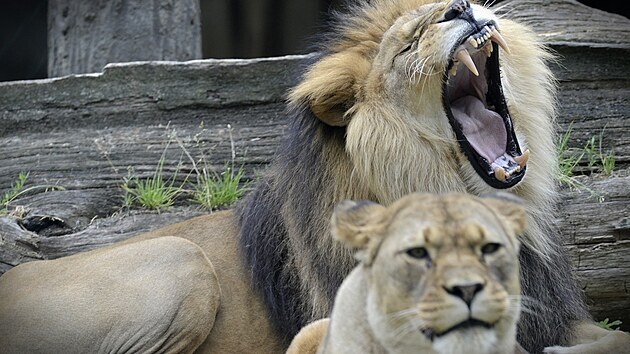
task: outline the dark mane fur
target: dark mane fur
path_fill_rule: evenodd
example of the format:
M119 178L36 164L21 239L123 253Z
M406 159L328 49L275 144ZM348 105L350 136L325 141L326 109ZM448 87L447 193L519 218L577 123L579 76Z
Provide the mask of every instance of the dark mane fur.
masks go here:
M314 202L321 198L322 191L333 186L334 181L326 181L327 163L325 149L338 149L343 154L343 147L345 128L331 127L318 120L310 111L303 109L292 113L288 138L279 147L269 172L252 193L237 206L237 215L240 226L240 241L245 254L247 266L251 269L255 287L261 290L273 320L289 341L305 323L311 320L312 305L304 301L296 261L291 253L286 216L290 214L296 218L294 227L298 228L306 250L313 250L318 248L317 244L320 239L327 236L313 229L313 221L321 217L320 203ZM329 269L330 260L324 260L317 269L319 278L328 280L327 294L329 299L333 298L336 291L349 269ZM335 201L331 201L330 214Z

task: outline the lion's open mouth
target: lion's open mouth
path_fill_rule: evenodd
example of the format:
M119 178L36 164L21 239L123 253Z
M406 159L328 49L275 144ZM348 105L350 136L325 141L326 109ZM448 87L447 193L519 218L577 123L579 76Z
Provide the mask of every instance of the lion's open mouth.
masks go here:
M474 169L486 183L495 188L509 188L518 183L524 176L529 155L529 150L522 153L513 128L512 122L502 90L499 63L499 47L507 51L507 45L496 29L494 23L490 22L485 25L481 29L463 37L458 45L454 47L452 58L444 74L443 99L445 110L461 147Z

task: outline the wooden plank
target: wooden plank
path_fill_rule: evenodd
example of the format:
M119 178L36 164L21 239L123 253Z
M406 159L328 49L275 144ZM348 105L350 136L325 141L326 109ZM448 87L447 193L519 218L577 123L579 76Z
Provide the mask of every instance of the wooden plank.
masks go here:
M201 20L199 0L145 0L141 1L131 0L112 1L106 0L76 1L70 0L48 0L48 73L50 77L81 73L100 72L107 63L143 60L188 60L201 58Z
M579 191L566 188L562 191L562 198L559 204L559 222L558 229L562 232L563 238L591 307L591 312L596 319L601 320L607 318L620 320L625 323L630 323L630 260L630 189L630 169L618 171L612 177L594 176L590 178L583 177L579 179L592 191Z
M567 45L574 46L604 47L611 48L630 48L630 20L622 16L591 8L574 0L505 0L493 7L499 16L504 16L529 25L549 44L555 46Z

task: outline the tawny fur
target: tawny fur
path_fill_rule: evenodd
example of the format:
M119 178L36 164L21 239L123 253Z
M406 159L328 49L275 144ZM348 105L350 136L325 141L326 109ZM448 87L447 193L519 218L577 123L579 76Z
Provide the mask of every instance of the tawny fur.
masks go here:
M263 291L267 305L282 331L291 336L305 323L327 315L336 289L353 265L352 255L327 237L329 230L327 218L336 202L345 199L365 199L387 204L411 192L466 192L478 195L494 191L477 174L461 151L442 106L441 86L448 57L446 38L440 27L432 26L442 15L448 3L416 0L377 0L359 3L339 19L323 49L323 56L309 68L302 82L289 94L292 122L290 134L294 137L281 146L267 177L239 208L241 239L248 264L253 270L253 283ZM524 200L530 227L523 240L524 286L526 294L536 297L535 315L525 314L521 325L522 342L529 350L540 350L549 343L566 341L569 321L589 318L567 256L551 226L554 219L556 161L554 139L554 105L555 83L546 63L551 57L529 28L505 19L497 19L497 23L512 53L501 52L500 59L505 96L522 150L530 149L531 153L526 175L511 191ZM418 29L415 35L421 35L419 45L410 58L391 59L406 44L409 27ZM557 306L561 320L546 324L533 322ZM559 281L566 290L559 305L553 289ZM476 11L492 17L490 10L477 7ZM281 205L278 211L268 209ZM275 271L274 279L267 275Z
M511 200L503 200L500 196L482 199L463 194L452 194L441 196L415 194L401 198L388 208L375 204L346 201L338 206L333 216L332 233L347 246L360 250L357 256L361 262L344 281L337 294L330 321L321 319L302 329L294 339L287 354L298 353L297 348L302 348L302 353L355 353L441 353L445 354L462 353L513 353L517 351L516 328L520 307L520 295L517 235L522 234L525 226L525 210ZM446 291L449 287L476 282L483 285L467 307L463 299ZM423 333L434 332L440 334L470 317L492 323L493 327L461 329L430 339ZM417 259L406 252L419 247L428 252L425 258ZM481 249L491 243L500 244L494 251L485 253ZM328 330L324 339L323 327ZM312 342L320 343L314 349Z
M97 251L48 262L36 262L15 267L0 278L0 346L8 352L44 352L47 340L59 339L66 352L93 352L93 346L107 340L169 352L160 346L175 338L176 347L211 353L281 352L303 325L328 314L337 288L355 264L351 252L329 240L329 219L335 204L344 199L369 199L386 205L411 191L438 192L458 191L479 194L493 190L477 176L455 142L438 95L445 47L435 41L446 41L430 24L443 15L447 2L428 3L421 0L357 0L345 14L341 14L318 59L307 72L301 84L290 94L289 129L267 174L234 212L225 212L193 219L145 234L105 250L111 254L106 263L95 262ZM553 219L555 152L553 142L553 80L544 62L550 58L528 28L499 18L498 25L512 49L510 56L502 52L501 59L504 91L522 148L530 148L531 154L526 176L512 191L524 198L531 230L524 238L521 253L523 292L532 298L519 323L520 342L530 351L541 351L544 346L579 344L575 336L591 325L566 255L555 232L548 227ZM116 324L104 323L98 315L88 317L76 300L95 313L125 308L133 294L127 286L104 280L110 277L123 277L126 271L117 255L134 258L131 245L136 242L173 234L193 242L208 257L184 264L211 279L207 259L213 267L221 289L193 295L196 281L180 282L162 276L162 268L174 269L159 258L145 262L140 254L137 270L170 283L172 290L154 298L167 314L192 315L210 333L202 344L199 337L191 338L187 325L195 321L172 322L164 337L142 338L125 323L135 321L146 330L162 317L134 318L130 311L122 311ZM421 52L413 58L395 61L397 69L389 71L387 58L416 26L427 34L420 39ZM80 293L80 270L57 272L58 268L71 268L77 258L86 265L85 274L93 274L96 282L102 277L115 297L104 297L100 292ZM597 335L590 347L603 350L627 346L615 332ZM162 247L163 253L175 256L190 250L176 241L172 247ZM194 311L195 304L207 302L207 298L220 297L220 305ZM52 290L67 292L54 303L46 300ZM55 312L77 320L68 322L56 320ZM8 338L22 341L10 347L5 345ZM475 7L476 11L491 17L489 10ZM21 328L21 337L13 336L14 328ZM153 293L150 285L137 291ZM76 340L63 341L72 332ZM187 304L184 309L172 304ZM56 277L36 276L49 273Z

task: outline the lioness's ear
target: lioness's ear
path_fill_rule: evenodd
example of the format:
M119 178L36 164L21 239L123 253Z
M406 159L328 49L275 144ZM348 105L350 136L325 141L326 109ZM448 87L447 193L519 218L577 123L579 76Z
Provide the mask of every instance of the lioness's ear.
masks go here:
M350 122L345 115L354 103L358 88L358 82L362 81L368 74L370 66L369 62L359 53L348 50L327 56L314 64L306 74L303 81L293 89L289 96L289 101L293 105L303 102L307 103L315 115L326 124L334 126L345 126Z
M522 199L512 194L504 192L499 192L483 196L484 202L503 218L516 235L520 235L525 231L526 225L526 212L524 208Z
M346 200L337 205L333 214L331 222L331 230L334 237L342 241L352 248L365 248L374 237L380 236L380 229L382 225L379 217L385 209L383 205L368 201L360 201L358 202Z

